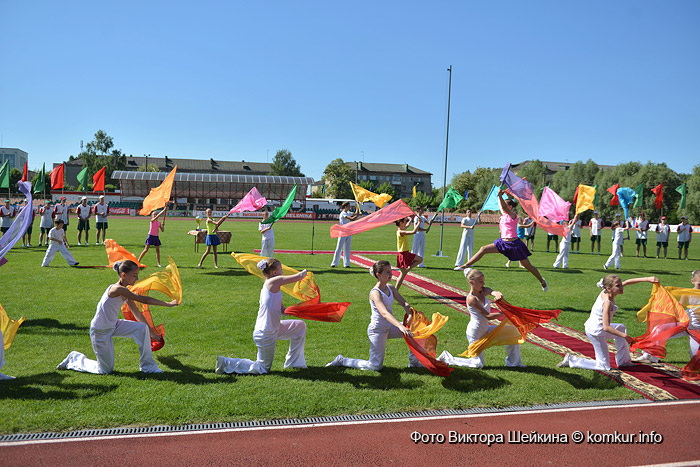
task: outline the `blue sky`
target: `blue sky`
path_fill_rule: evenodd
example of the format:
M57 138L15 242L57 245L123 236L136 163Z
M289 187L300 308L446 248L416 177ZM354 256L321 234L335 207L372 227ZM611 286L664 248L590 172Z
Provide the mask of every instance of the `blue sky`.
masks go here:
M444 169L448 66L453 65L448 176L481 166L496 167L532 158L571 162L591 158L602 165L631 161L664 161L676 171L689 172L700 158L700 1L603 1L559 1L205 2L77 2L1 1L0 7L0 131L3 147L17 147L29 152L30 168L65 160L102 128L126 154L228 160L271 161L277 149L289 148L305 174L319 180L326 165L338 156L348 161L407 163L433 173L434 184L441 187Z

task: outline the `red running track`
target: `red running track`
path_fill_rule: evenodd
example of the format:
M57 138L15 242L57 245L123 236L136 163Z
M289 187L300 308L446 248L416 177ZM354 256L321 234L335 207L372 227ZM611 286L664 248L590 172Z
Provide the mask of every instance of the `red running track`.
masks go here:
M205 432L93 438L65 441L31 441L24 444L3 443L0 448L3 466L51 465L55 466L88 464L92 466L137 465L369 465L546 465L642 465L677 462L687 465L700 465L700 452L697 448L697 435L700 431L700 401L675 401L602 407L542 410L536 411L392 420L224 430ZM567 435L567 443L516 443L509 439L509 432L530 436L535 432L540 435ZM634 434L633 444L600 443L607 435L613 436ZM427 439L432 435L444 435L444 443L414 443L417 431ZM461 443L450 443L450 431L463 435ZM577 430L583 433L583 442L576 444L570 436ZM649 437L640 444L640 431ZM499 444L498 434L503 437L503 443ZM494 444L488 446L488 435Z

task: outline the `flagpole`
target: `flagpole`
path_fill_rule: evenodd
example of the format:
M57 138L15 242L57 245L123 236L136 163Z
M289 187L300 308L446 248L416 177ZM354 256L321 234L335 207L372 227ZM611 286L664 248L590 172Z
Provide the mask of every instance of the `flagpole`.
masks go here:
M447 159L448 155L449 131L450 105L451 97L451 81L452 65L446 70L449 72L448 97L447 122L446 135L445 162L444 168L443 189L443 200L444 200L446 192ZM443 254L443 245L444 223L444 219L445 217L443 208L441 219L440 250L433 256L440 257L446 257Z

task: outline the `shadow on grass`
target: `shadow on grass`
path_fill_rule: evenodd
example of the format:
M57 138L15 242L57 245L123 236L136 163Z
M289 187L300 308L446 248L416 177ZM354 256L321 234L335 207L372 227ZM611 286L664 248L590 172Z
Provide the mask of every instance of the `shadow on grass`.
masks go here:
M212 267L208 272L206 266L202 270L201 274L212 276L229 277L234 277L251 276L251 274L244 270L238 269L224 269L221 267L219 267L223 269L215 269ZM195 266L190 269L197 269Z
M177 354L168 356L157 356L155 357L161 365L166 366L170 371L162 373L144 373L139 371L133 372L114 372L115 375L130 377L135 379L142 380L170 381L180 384L191 384L195 385L212 384L219 384L221 380L204 377L208 374L213 376L215 367L204 369L185 365L177 358ZM226 380L230 382L235 382L235 378Z
M27 400L66 400L83 399L101 396L118 388L118 384L80 383L65 382L64 380L69 377L69 373L50 372L30 376L18 377L16 379L3 381L0 387L0 399Z
M478 369L474 369L459 367L455 367L449 377L443 379L442 385L445 389L467 393L479 391L496 389L511 384L510 382L504 379L487 375L484 371Z
M319 270L313 270L314 275L331 274L335 275L339 275L352 274L361 272L367 274L367 269L356 267L346 268L341 266L337 266L337 267Z
M349 383L358 389L390 390L401 389L415 389L424 385L419 381L401 381L401 374L429 374L429 371L425 369L411 368L399 369L395 368L385 367L380 372L357 370L362 372L362 374L351 374L346 371L350 368L338 367L307 367L309 368L292 371L284 371L280 372L274 371L270 374L293 379L316 381L322 381L332 383Z
M588 370L574 369L570 372L565 369L536 366L528 366L523 368L509 368L509 371L528 373L533 373L543 376L556 378L564 382L569 384L576 389L591 389L606 390L618 388L621 385L611 378L596 371Z
M74 331L82 333L89 330L89 326L79 326L72 323L62 323L56 319L48 318L43 319L36 319L26 320L21 326L21 332L29 334L40 334L45 332L43 330L33 328L49 328L53 330L57 330Z

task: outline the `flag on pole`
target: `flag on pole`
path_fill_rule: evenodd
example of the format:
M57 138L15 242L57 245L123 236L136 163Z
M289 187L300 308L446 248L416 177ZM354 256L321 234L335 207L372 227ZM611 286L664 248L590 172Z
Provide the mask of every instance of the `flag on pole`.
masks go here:
M628 187L622 187L617 190L617 198L618 196L620 206L623 208L624 214L624 218L627 219L629 218L629 207L633 202L636 195L635 191Z
M5 161L5 162L0 168L0 188L5 188L9 189L10 185L9 172L10 172L9 165L9 161Z
M578 188L578 199L576 205L576 214L580 213L587 210L594 210L594 206L593 202L595 195L596 189L593 187L581 184L580 184Z
M21 180L22 182L26 182L27 180L28 175L27 174L27 162L25 162L23 170L23 174Z
M482 206L481 211L489 210L492 211L496 211L500 210L498 199L498 192L500 189L500 187L493 185L485 201ZM505 194L504 194L502 199L506 199Z
M350 182L353 193L356 200L358 204L366 201L370 201L376 204L380 208L384 207L392 199L391 195L384 193L380 194L376 194L352 182ZM414 187L414 198L415 196L415 185Z
M554 222L558 222L564 220L568 221L571 203L564 200L558 194L548 187L544 187L542 195L539 204L539 215L547 217ZM577 188L577 194L578 192L578 186Z
M87 191L88 173L88 168L86 165L79 173L77 176L77 180L82 188L83 191Z
M51 189L53 190L60 189L64 188L64 164L60 164L51 171L50 175Z
M153 210L163 207L168 203L173 185L177 168L177 164L170 173L166 177L164 181L157 187L151 189L149 195L143 200L143 207L138 214L146 216L150 214Z
M105 191L105 173L106 167L104 166L94 174L93 179L93 192L100 191Z
M416 187L414 184L412 191L413 197L414 199L417 196Z
M611 201L610 206L616 206L620 204L619 202L619 198L617 194L617 190L619 189L619 182L606 190L611 193L613 197Z
M458 204L463 198L461 194L452 186L445 195L443 200L437 209L436 213L443 209L450 208L456 208Z
M655 202L655 207L658 211L662 208L663 198L663 183L662 183L650 190L656 195Z
M643 199L644 183L642 183L635 187L634 191L636 194L636 199L634 205L632 206L636 208L639 207L643 207Z
M265 206L267 202L266 198L262 196L259 192L255 186L241 199L241 201L229 211L229 214L246 211L256 211L261 208Z
M594 184L595 194L593 202L594 208L599 205L599 196L598 189L599 185L597 183L595 186Z
M468 200L469 190L467 189L465 189L464 200Z
M274 210L269 217L261 222L263 224L272 224L286 215L290 208L294 200L297 188L296 183L295 185L287 197L284 203L279 207L274 209Z
M572 202L575 206L577 203L579 191L579 186L577 186L575 192ZM541 201L540 202L541 204Z
M40 172L37 178L37 180L34 187L33 193L40 193L44 191L45 189L45 163L44 163Z
M674 190L680 194L681 194L681 199L679 208L681 209L685 209L686 207L687 186L685 182Z

